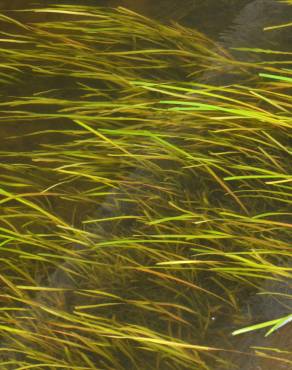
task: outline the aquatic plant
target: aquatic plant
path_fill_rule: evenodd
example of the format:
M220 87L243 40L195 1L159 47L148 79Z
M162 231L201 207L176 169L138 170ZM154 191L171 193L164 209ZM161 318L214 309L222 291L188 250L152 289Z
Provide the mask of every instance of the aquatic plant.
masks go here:
M0 364L3 369L199 369L229 368L229 353L236 349L228 334L240 325L249 325L243 308L251 295L264 292L264 297L283 304L291 298L287 285L291 278L291 94L291 52L272 50L246 50L269 57L265 60L252 64L234 59L229 52L197 31L177 26L166 26L123 9L113 11L90 7L58 6L17 13L12 18L4 14L0 17L7 27L1 33L1 64L0 127L2 140L0 181L1 207L1 289ZM291 365L291 359L284 343L269 346L278 351L274 357L264 348L258 358L272 357L276 361ZM214 75L226 80L229 76L234 83L211 84ZM267 319L269 312L261 312L261 321Z
M289 315L278 319L277 319L267 322L259 324L254 325L249 327L237 330L233 332L233 335L236 335L251 331L260 329L272 326L272 328L266 333L266 337L267 336L271 334L285 325L292 321L292 314Z

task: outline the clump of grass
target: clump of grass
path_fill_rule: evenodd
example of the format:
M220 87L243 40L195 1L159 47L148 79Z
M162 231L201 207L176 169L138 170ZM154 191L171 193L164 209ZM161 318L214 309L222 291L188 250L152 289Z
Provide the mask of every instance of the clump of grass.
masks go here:
M292 297L284 290L291 280L291 105L291 71L287 67L288 51L282 61L270 59L256 64L238 61L202 34L179 26L165 26L124 9L113 11L87 7L57 6L20 13L48 15L50 19L32 23L16 18L1 17L9 26L7 32L2 32L1 96L0 127L5 137L1 151L1 257L2 305L0 362L3 369L24 369L32 366L42 369L208 369L232 366L221 352L237 349L227 334L240 325L249 324L241 310L250 294L263 291L268 280L270 296L284 302ZM236 83L217 86L211 84L213 74L231 74ZM270 347L285 351L285 345L271 343ZM284 353L283 358L275 360L289 363L289 353Z

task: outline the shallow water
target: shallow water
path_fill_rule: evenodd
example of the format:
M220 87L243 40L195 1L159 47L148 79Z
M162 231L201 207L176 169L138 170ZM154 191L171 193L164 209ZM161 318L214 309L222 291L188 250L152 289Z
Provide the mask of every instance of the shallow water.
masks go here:
M95 0L94 4L104 6L123 6L147 16L154 17L165 23L178 22L186 26L195 28L215 39L227 48L252 47L285 49L292 44L292 32L286 29L273 33L268 39L263 28L274 25L291 21L291 10L285 5L272 0L256 0L220 1L216 0L200 2L193 0L152 1L148 0L120 0L99 1ZM290 312L292 306L290 300L256 295L256 290L251 289L250 294L242 299L241 310L237 317L230 317L223 307L217 310L213 317L213 331L219 334L205 338L203 344L208 345L221 346L224 342L229 349L248 353L251 347L278 347L289 352L292 348L291 324L287 326L268 338L264 338L262 332L235 338L229 337L232 330L238 328L239 323L238 316L242 320L240 325L246 325L283 316ZM291 363L279 362L262 357L228 354L225 356L234 360L234 367L229 369L255 370L276 369L291 369ZM122 214L133 214L134 210L126 203L122 203L123 195L122 190L116 189L105 198L102 208L97 211L91 208L89 212L96 212L95 217L112 217ZM70 262L65 262L60 269L55 269L48 279L50 285L56 287L75 288L75 284L66 276L66 268L70 268ZM282 283L262 281L262 290L269 290L270 292L291 294L291 282ZM202 81L219 85L238 81L234 81L227 71L224 75L208 74L202 77ZM8 14L13 10L20 9L26 6L23 0L16 1L0 1L0 8ZM243 54L231 49L230 52L242 60L249 61L260 58L257 54L247 52ZM69 295L61 299L60 305L70 311L72 306L80 304ZM111 225L101 227L97 225L86 230L105 235L110 232ZM33 148L32 142L24 138L18 141L18 150L29 150ZM13 128L7 133L5 128L0 127L0 133L2 137L12 135L13 131L17 131L18 127ZM50 4L50 1L31 1L31 6L44 6ZM140 176L145 177L145 173L137 171L128 176L134 180L138 180ZM69 211L63 206L58 210L58 214L65 214ZM31 22L43 20L46 16L38 15ZM130 236L131 228L135 226L129 221L127 225ZM89 210L84 210L80 206L81 218ZM88 1L75 1L74 4L88 4ZM40 81L31 81L33 91L35 86ZM37 299L44 302L47 298L42 296ZM215 364L213 370L219 370L219 364ZM61 79L55 84L63 85ZM8 142L5 150L11 149ZM67 87L70 95L70 86ZM26 126L28 133L30 128Z

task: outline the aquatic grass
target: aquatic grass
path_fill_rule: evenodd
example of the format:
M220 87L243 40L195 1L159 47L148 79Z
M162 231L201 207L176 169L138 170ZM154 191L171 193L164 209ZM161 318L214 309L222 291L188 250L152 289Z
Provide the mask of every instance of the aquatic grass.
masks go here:
M269 321L264 323L258 324L245 328L240 329L233 332L232 334L234 335L238 335L247 332L255 330L258 330L267 327L272 326L272 328L264 335L267 336L271 334L280 328L289 323L292 319L292 315L290 313L290 315L274 320Z
M13 79L1 94L0 111L0 127L4 138L1 149L1 258L0 276L3 286L0 297L2 303L0 363L3 369L17 368L120 369L130 368L211 369L228 363L225 356L238 349L230 337L223 342L221 333L227 335L239 327L254 324L242 311L247 304L247 296L268 290L266 298L284 300L291 276L291 185L291 118L290 73L280 64L250 63L237 61L206 37L195 31L177 26L168 27L123 9L115 11L89 7L53 7L27 11L22 14L51 14L50 22L25 23L23 28L14 22L9 38L23 40L25 30L28 43L2 44L3 64L12 68ZM239 79L237 83L217 86L206 82L214 72L223 73L232 70Z

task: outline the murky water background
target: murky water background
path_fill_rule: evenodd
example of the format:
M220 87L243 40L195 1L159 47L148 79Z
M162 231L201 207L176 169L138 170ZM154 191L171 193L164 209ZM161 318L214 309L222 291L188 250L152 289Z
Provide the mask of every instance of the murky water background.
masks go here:
M189 0L130 0L84 1L78 0L75 4L94 4L104 6L123 6L148 16L157 18L163 22L175 21L187 26L196 28L222 43L225 47L252 47L286 49L292 45L291 28L278 32L273 33L268 38L262 28L291 21L291 10L287 11L288 7L273 0L239 0L233 1L207 0L203 1ZM231 349L246 352L250 346L258 347L279 346L287 350L292 350L291 324L268 338L263 338L262 332L252 334L248 336L235 338L230 342L230 333L237 325L222 312L214 316L214 330L222 330L222 342L228 347L232 343ZM250 318L251 323L259 321L270 320L285 315L291 311L291 304L289 300L274 299L263 296L250 295L242 306L243 313ZM258 359L251 356L242 360L241 355L226 355L234 358L234 365L243 370L291 369L290 365L284 363L280 364L268 359ZM18 9L22 9L29 6L45 6L51 4L51 1L26 1L20 0L8 1L0 1L0 9L7 12ZM267 289L274 292L286 292L291 295L291 284L289 280L286 285L274 283L263 283L263 290ZM62 271L58 270L51 277L52 285L66 286L70 283ZM105 201L104 214L113 215L117 214L117 209L112 205L116 203L114 195ZM222 76L213 75L205 76L206 81L219 84L228 82L228 75ZM247 60L259 57L249 53L244 54L240 53L241 57ZM218 339L213 343L212 338L206 338L207 344L218 346ZM47 15L39 15L33 20L44 19ZM18 145L24 147L28 144L24 141ZM6 136L2 127L1 136ZM68 0L61 3L73 3Z

